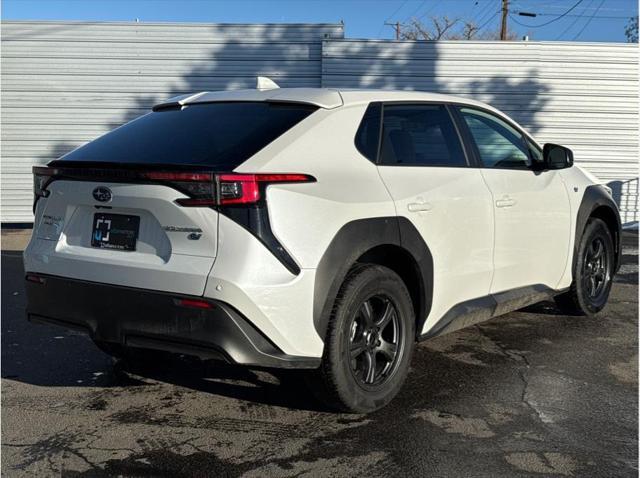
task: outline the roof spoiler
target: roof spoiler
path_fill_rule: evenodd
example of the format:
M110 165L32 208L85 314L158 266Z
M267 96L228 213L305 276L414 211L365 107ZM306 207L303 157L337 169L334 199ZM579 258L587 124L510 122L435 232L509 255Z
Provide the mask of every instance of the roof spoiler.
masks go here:
M193 94L189 94L173 97L161 103L157 104L152 107L152 111L158 111L169 108L174 107L182 106L198 98L207 93L206 91Z
M175 107L183 106L195 100L208 92L199 92L199 93L183 95L170 98L165 101L155 105L152 107L152 111L158 111ZM256 89L260 91L266 91L280 88L279 85L268 77L257 76Z

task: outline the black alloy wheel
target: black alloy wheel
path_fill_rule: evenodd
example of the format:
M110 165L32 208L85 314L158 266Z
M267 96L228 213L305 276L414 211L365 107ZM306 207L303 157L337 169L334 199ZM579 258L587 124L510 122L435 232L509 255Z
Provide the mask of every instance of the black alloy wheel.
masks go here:
M586 249L583 264L583 272L582 279L584 283L583 286L590 300L597 303L601 301L603 295L607 289L607 285L611 278L608 256L604 242L601 237L595 237Z
M402 324L399 319L396 308L389 297L382 295L375 295L365 300L354 316L349 329L349 359L352 373L359 384L365 387L375 387L381 385L396 371L399 357L402 351L403 343Z
M373 264L356 263L349 271L337 295L329 320L323 357L320 368L307 376L307 382L318 398L333 409L346 412L367 413L384 407L397 395L408 373L415 336L416 319L412 300L404 281L396 272L384 266Z
M588 221L578 245L573 273L573 281L568 291L556 297L555 300L561 311L570 315L594 315L603 309L607 303L612 285L612 280L615 270L615 251L612 235L607 225L601 219L593 218Z

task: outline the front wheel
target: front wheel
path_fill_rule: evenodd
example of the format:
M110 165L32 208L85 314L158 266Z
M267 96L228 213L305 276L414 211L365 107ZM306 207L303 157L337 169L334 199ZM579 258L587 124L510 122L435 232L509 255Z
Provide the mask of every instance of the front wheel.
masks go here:
M311 382L311 388L323 402L340 411L364 413L378 409L390 402L400 389L408 372L415 334L415 319L411 298L403 281L396 273L385 267L367 264L358 264L350 271L338 295L330 320L322 363Z
M569 291L556 297L556 302L562 311L574 315L594 315L603 309L607 303L612 284L612 279L614 268L614 246L610 231L602 220L593 218L588 221L578 247L576 267L574 274L574 278Z

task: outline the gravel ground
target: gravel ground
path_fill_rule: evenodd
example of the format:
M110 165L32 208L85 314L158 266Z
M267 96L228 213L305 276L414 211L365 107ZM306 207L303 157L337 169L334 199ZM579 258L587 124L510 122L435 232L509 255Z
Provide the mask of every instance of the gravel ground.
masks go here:
M6 476L368 476L638 476L638 260L637 235L627 237L624 264L614 286L609 306L596 318L563 317L551 303L545 303L418 345L405 388L390 406L372 415L346 415L329 413L311 398L298 378L201 363L181 358L167 358L136 370L99 352L86 337L59 328L28 324L24 318L23 272L20 251L2 251L2 474Z

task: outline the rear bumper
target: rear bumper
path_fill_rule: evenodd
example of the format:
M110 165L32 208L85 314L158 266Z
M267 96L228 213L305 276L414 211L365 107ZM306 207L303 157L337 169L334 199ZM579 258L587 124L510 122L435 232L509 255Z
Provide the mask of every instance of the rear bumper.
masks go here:
M85 332L94 340L192 355L205 359L217 359L232 363L258 367L311 369L319 366L320 358L292 356L282 352L249 322L229 305L218 301L206 300L212 307L207 309L179 306L179 298L195 299L191 296L183 296L39 274L27 274L32 280L26 280L27 305L27 317L29 321L49 323Z

